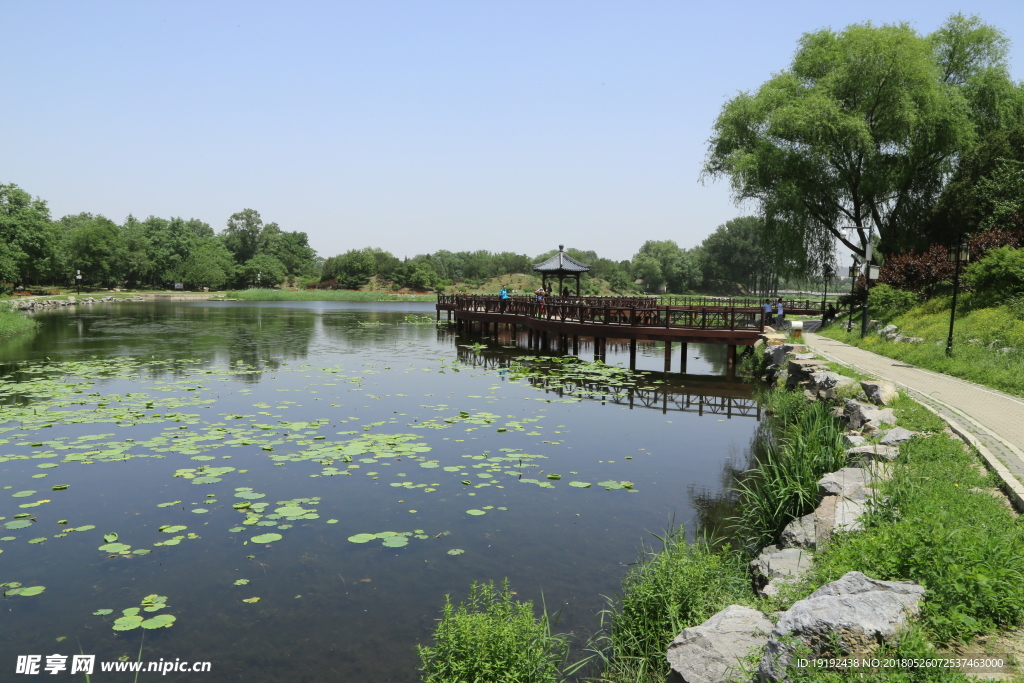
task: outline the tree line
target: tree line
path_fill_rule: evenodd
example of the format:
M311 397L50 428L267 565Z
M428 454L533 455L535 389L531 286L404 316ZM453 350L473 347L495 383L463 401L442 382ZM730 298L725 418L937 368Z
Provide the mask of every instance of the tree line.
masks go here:
M508 274L531 274L533 265L553 256L555 249L535 256L506 252L441 250L404 259L378 248L353 249L322 260L309 244L307 233L283 230L276 222L264 223L258 211L248 208L230 216L220 233L200 219L148 217L142 220L130 215L120 224L104 216L82 213L52 219L46 202L13 184L0 185L0 281L9 291L36 285L73 286L80 271L82 285L89 287L143 287L168 288L179 282L187 289L273 287L286 283L309 287L357 289L376 279L379 286L427 290L465 283L473 287ZM743 216L720 226L698 246L687 250L671 240L645 242L631 259L617 261L602 257L592 250L569 249L568 254L592 267L584 280L584 292L598 289L591 279L601 279L617 293L666 292L679 293L709 287L720 291L724 283L750 292L771 291L786 266L762 241L762 219Z
M180 282L188 289L279 285L288 278L316 278L321 268L315 251L309 246L307 233L283 231L276 223L264 223L258 212L249 208L230 216L223 231L216 233L210 225L198 219L148 217L141 221L130 214L121 225L101 215L82 213L52 220L46 202L13 184L0 185L0 281L11 289L43 284L58 285L73 284L80 272L82 285L93 287L168 287Z

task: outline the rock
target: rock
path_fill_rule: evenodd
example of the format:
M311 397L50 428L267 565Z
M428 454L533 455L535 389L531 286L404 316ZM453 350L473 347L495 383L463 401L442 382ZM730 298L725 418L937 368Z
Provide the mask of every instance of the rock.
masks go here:
M816 356L814 353L802 353L800 354L794 354L793 357L794 360L814 360Z
M893 335L899 331L897 326L893 324L889 324L878 331L879 334L885 336Z
M802 383L810 381L810 377L814 373L828 370L826 362L822 360L790 360L787 365L788 376L787 383L787 387L792 388Z
M898 446L874 445L868 444L847 449L846 453L848 465L852 467L862 467L867 463L883 461L890 462L896 459L899 454L899 450Z
M924 338L920 337L903 337L899 340L905 343L920 343L924 342Z
M867 494L863 492L870 481L870 474L865 469L857 467L848 467L824 475L818 482L818 491L821 496L839 496L851 499L866 500Z
M805 550L794 547L781 549L774 545L764 548L756 559L750 562L750 572L755 591L765 595L777 595L779 583L783 583L799 581L810 567L812 563L812 555Z
M797 602L784 614L773 629L758 670L760 683L777 682L784 679L787 667L798 646L803 646L812 657L830 652L834 642L847 656L858 657L870 655L884 642L889 640L905 626L909 617L916 615L925 589L914 582L878 581L854 571L820 588L805 599Z
M879 380L875 381L865 380L860 383L863 390L870 401L878 405L887 405L897 398L898 394L895 385L891 382Z
M983 342L979 339L970 339L969 338L968 343L973 344L980 344Z
M909 440L919 434L901 427L897 427L883 432L879 443L885 446L894 446Z
M666 657L672 669L687 683L719 683L744 677L740 670L751 649L764 647L774 625L761 612L745 606L731 605L711 617L701 625L684 629L669 646Z
M817 546L815 528L815 515L812 513L793 520L786 526L781 535L779 545L783 548L798 548L810 550L814 550Z
M1016 349L1012 347L1003 347L998 350L999 353L1005 354L1009 354L1015 351Z
M854 447L864 445L866 442L866 438L862 436L858 435L852 435L848 434L844 436L844 444L848 446ZM839 416L841 417L841 411Z
M844 416L852 429L858 429L870 434L877 430L884 424L894 424L897 418L891 409L880 409L868 404L861 403L848 398L845 402Z

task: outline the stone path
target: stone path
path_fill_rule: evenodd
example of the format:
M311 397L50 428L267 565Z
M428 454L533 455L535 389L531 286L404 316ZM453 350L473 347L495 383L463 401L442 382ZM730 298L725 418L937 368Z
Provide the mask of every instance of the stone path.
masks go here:
M900 361L886 357L813 333L804 333L805 342L821 355L831 360L854 368L865 374L891 381L942 415L952 420L974 437L976 446L980 445L993 454L1015 478L1018 492L1024 491L1024 400L980 385L946 375L908 365Z

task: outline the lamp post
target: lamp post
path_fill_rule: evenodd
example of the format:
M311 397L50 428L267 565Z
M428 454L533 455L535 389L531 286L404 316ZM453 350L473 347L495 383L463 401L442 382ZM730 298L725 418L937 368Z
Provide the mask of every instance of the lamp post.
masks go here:
M822 328L826 323L826 319L827 285L829 277L832 275L832 268L827 264L823 264L823 287L822 312Z
M970 252L969 245L963 244L963 233L958 233L956 246L949 249L947 255L947 260L955 264L953 293L951 309L949 330L946 348L946 355L951 356L952 352L955 315L958 295L960 268L962 262L969 261L970 257Z
M76 292L80 297L80 288L82 277L80 269L76 269Z

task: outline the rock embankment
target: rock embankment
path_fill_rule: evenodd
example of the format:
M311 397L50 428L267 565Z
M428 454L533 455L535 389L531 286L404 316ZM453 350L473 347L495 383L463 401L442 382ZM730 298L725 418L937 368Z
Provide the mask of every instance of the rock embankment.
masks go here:
M33 299L14 302L12 306L15 310L32 310L50 308L55 308L64 306L87 305L110 302L144 301L144 297L123 297L105 296L100 298L86 297L80 299L75 297L69 297L66 299Z

